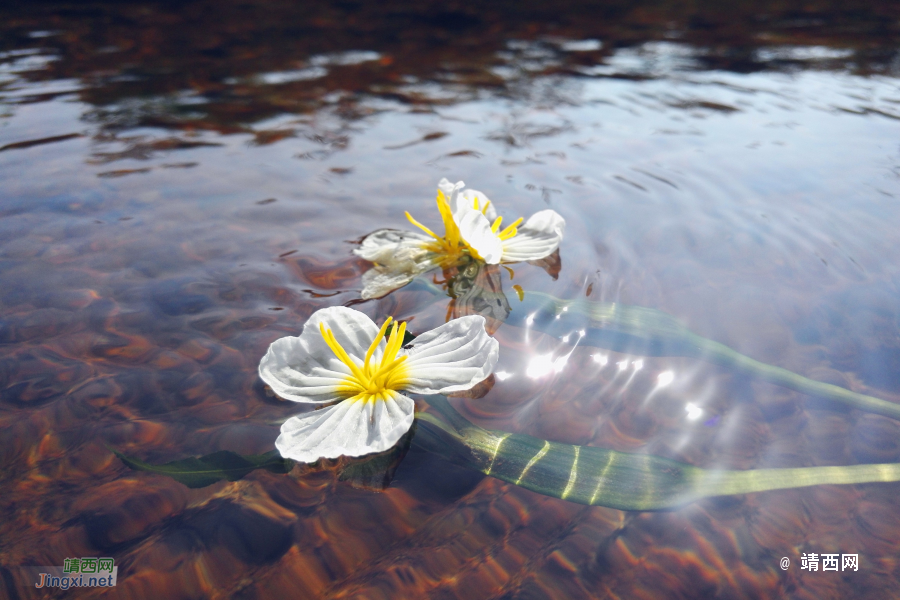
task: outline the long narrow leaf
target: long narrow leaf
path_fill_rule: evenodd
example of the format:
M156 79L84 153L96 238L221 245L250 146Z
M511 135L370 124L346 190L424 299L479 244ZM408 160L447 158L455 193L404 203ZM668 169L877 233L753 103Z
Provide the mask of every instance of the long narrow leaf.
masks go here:
M133 470L150 472L168 476L191 488L202 488L223 480L234 481L241 479L254 470L265 469L274 473L288 473L293 467L294 461L281 457L276 450L260 455L242 455L229 451L218 451L205 456L187 458L173 461L160 465L154 465L125 455L111 448L120 460Z
M854 392L838 386L809 379L788 370L752 359L722 344L695 334L670 315L654 309L582 300L564 301L549 295L528 291L522 302L514 303L510 323L517 319L523 325L548 334L561 337L574 331L585 330L585 335L579 343L637 355L694 357L734 369L768 382L803 393L837 402L869 412L900 419L900 405L885 400Z
M872 464L844 466L746 470L742 471L704 469L660 457L552 442L525 435L482 429L458 415L443 396L429 396L426 401L441 417L420 412L418 433L413 443L461 465L541 494L587 505L599 505L626 510L657 510L677 507L701 498L827 484L846 484L900 481L900 464Z
M695 334L672 316L655 309L611 303L604 303L581 299L566 301L541 292L525 291L523 298L510 301L513 310L506 321L510 325L527 328L560 338L584 330L584 337L574 336L580 345L592 346L629 354L647 356L675 356L696 358L724 366L765 381L809 395L829 400L872 413L900 419L900 405L880 398L854 392L838 386L810 379L785 369L755 360L722 344ZM416 289L427 290L436 296L443 295L442 290L420 277L409 285Z

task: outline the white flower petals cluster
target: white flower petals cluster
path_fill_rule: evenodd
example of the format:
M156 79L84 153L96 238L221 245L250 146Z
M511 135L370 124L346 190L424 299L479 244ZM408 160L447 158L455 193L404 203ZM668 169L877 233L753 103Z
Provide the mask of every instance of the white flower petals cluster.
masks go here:
M445 178L438 183L437 206L444 222L445 234L440 236L414 219L407 212L408 219L425 233L385 229L376 231L366 237L354 253L374 263L376 267L364 273L362 299L379 297L406 284L418 275L438 266L445 267L457 265L466 255L489 264L518 262L545 258L557 249L565 232L565 220L555 211L547 209L534 214L523 224L521 218L501 230L503 218L497 216L494 205L486 195L476 190L466 189L463 181L452 184Z
M386 337L391 318L380 327L360 311L338 306L318 310L309 318L299 337L284 337L272 343L259 365L259 375L279 397L297 402L330 406L287 419L275 444L282 456L307 463L323 458L335 458L342 455L357 456L389 449L410 429L414 418L414 401L403 393L442 394L469 389L490 375L498 359L499 343L487 334L483 316L468 316L453 320L417 337L411 346L402 346L406 323L394 327Z

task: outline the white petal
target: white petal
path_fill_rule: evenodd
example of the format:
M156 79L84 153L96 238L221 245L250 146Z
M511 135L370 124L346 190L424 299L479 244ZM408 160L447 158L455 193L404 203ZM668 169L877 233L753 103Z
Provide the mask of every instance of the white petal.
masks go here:
M553 210L547 209L538 212L534 214L523 224L521 228L532 230L537 232L554 233L560 237L564 236L566 225L565 219Z
M375 298L379 298L408 284L415 277L415 273L403 272L398 272L374 268L365 272L362 277L363 287L360 294L361 298L365 300Z
M275 445L282 456L306 463L314 462L320 458L335 458L341 456L360 456L389 449L410 429L414 418L414 401L396 392L391 392L387 401L366 402L346 400L336 405L290 418L283 424Z
M361 294L361 299L379 298L406 285L419 274L436 266L435 262L427 261L416 265L414 269L395 269L379 267L375 267L365 272L362 277L363 288Z
M462 195L468 206L473 207L474 205L474 200L477 198L479 202L479 208L491 223L496 219L497 215L493 202L482 192L472 189L467 189L463 191ZM488 207L485 212L484 209L486 202Z
M461 216L457 222L463 240L479 254L486 264L499 264L503 251L503 245L498 235L491 230L490 222L482 213L469 207L468 209L463 208L460 212Z
M335 337L344 349L358 364L362 364L366 351L379 332L379 328L363 313L346 307L338 306L319 310L311 315L299 336L281 338L272 343L259 365L259 376L281 398L298 402L321 403L332 402L337 399L336 389L351 373L350 369L338 359L323 338L319 329L320 322L333 331ZM375 360L380 360L385 344L382 339L374 354Z
M430 394L466 390L485 379L491 374L499 356L499 343L488 335L485 329L485 319L481 316L467 316L451 321L417 337L409 350L405 352L409 357L404 363L409 371L410 384L405 389L414 393Z
M541 259L551 254L558 248L565 231L565 221L559 214L552 210L545 210L534 214L521 226L517 228L517 235L502 242L502 262L517 262Z
M452 185L446 178L442 178L438 184L438 189L443 193L447 200L452 214L454 214L458 211L460 198L459 195L461 190L465 187L465 183L463 181L459 181Z
M415 238L404 238L397 242L387 241L398 239L397 233L413 236L418 234L393 230L378 230L365 239L364 244L372 237L377 238L367 247L365 257L361 251L356 253L376 263L374 267L366 271L362 277L363 288L361 292L362 299L379 298L407 284L418 275L438 266L440 257L438 254L414 245L413 242L422 243L428 239L419 241ZM376 254L373 250L375 245L384 242L383 250Z
M354 249L353 253L369 261L381 264L392 264L407 261L415 262L429 252L422 246L433 239L431 237L417 232L387 229L381 229L370 234L364 239L359 247Z

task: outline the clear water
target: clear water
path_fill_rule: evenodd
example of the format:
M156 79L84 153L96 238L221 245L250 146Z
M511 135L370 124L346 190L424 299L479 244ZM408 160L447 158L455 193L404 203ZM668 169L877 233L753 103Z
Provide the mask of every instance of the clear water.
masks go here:
M896 252L900 219L900 104L892 9L852 6L844 12L737 4L717 11L662 5L488 9L334 3L304 9L286 2L13 6L0 10L0 361L1 569L9 598L39 596L19 567L62 564L65 557L113 556L120 567L116 597L488 598L724 597L885 598L897 594L896 543L900 530L895 484L812 488L706 500L669 513L630 513L547 498L461 469L414 448L381 494L339 482L333 468L301 468L290 477L258 472L239 482L192 491L164 477L128 471L104 445L156 462L221 450L270 451L281 421L301 408L267 396L255 370L270 341L298 333L314 309L357 301L366 264L350 255L354 240L379 227L408 228L403 211L437 225L432 199L441 176L483 190L511 219L551 207L568 220L558 277L527 263L500 272L507 293L512 287L655 308L675 316L694 331L764 362L887 400L900 401L900 312ZM506 324L498 329L501 375L484 398L453 401L474 423L558 441L667 456L702 466L747 468L900 461L896 421L833 406L696 360L631 356L572 346ZM383 299L353 305L371 316L409 318L419 332L444 322L448 303L402 289ZM801 571L803 552L860 554L858 572Z

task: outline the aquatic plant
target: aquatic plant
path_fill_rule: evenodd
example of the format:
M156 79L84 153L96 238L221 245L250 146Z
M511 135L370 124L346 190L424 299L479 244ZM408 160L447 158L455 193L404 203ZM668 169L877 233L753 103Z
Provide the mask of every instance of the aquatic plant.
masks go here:
M563 300L547 294L517 290L518 302L510 303L500 287L498 274L486 268L507 261L544 258L557 249L566 224L554 211L540 211L519 228L521 218L502 231L490 200L479 192L441 180L436 201L446 229L440 237L407 214L408 219L430 235L382 229L369 235L355 252L377 264L372 276L367 273L363 298L389 292L429 268L455 269L451 308L480 314L451 319L443 325L416 338L388 317L380 328L363 313L342 306L322 309L312 314L299 337L287 337L274 341L258 367L261 378L283 399L328 406L287 420L275 444L277 452L244 457L226 451L155 466L116 453L131 468L165 474L195 488L223 479L235 480L258 468L287 473L296 461L312 464L322 458L366 457L339 469L342 479L388 482L406 447L399 443L417 418L420 425L411 443L466 467L538 493L578 503L632 510L656 510L676 507L700 498L816 485L900 481L900 463L745 470L706 469L656 456L560 443L522 434L484 429L461 417L441 394L469 389L489 376L498 360L499 344L485 330L485 317L549 334L565 341L576 330L579 344L646 356L686 356L711 361L786 387L879 414L900 418L900 405L821 382L752 359L720 343L696 335L670 315L654 309L585 300ZM400 392L428 395L424 402L431 410L415 412L415 402ZM441 297L445 291L422 279L415 285Z
M566 300L541 292L523 291L511 302L496 284L489 289L467 289L467 294L477 298L486 293L496 303L499 297L506 311L494 310L493 319L504 318L507 325L526 328L564 340L574 332L580 332L576 337L578 345L594 347L640 356L696 358L738 371L746 375L802 393L875 414L900 419L900 404L849 390L836 385L813 380L783 368L758 361L723 344L696 334L671 315L653 308L580 299ZM412 283L416 290L426 291L438 298L445 296L444 290L423 278ZM462 308L475 311L482 305L470 302Z
M428 396L423 400L434 412L417 412L418 427L411 444L467 468L543 495L582 504L641 511L672 509L703 498L828 484L832 485L900 481L900 464L881 464L740 470L706 469L656 456L554 442L527 435L484 429L472 423L456 412L443 396ZM275 451L262 455L242 456L229 452L220 451L205 457L183 459L156 466L115 452L129 468L166 475L190 487L204 487L221 480L235 481L256 469L265 469L275 473L287 473L295 466L291 460L278 456ZM401 452L389 450L368 456L361 461L338 466L338 478L371 489L379 489L388 482Z
M815 381L783 368L758 361L720 343L695 334L672 316L659 310L643 307L583 300L563 300L548 294L527 291L519 302L514 302L512 314L521 320L518 324L561 338L574 331L584 331L585 335L579 337L579 344L644 356L680 356L697 358L733 369L762 380L796 391L842 404L868 412L900 419L900 405L823 382Z
M900 464L884 464L739 470L705 469L657 456L622 452L601 448L557 443L526 435L484 429L473 424L457 413L443 397L435 396L425 399L440 417L425 413L418 414L420 424L414 443L466 467L541 494L583 504L642 511L674 508L702 498L828 484L847 484L900 481Z
M403 393L440 394L469 389L490 375L499 355L499 343L486 333L482 316L469 316L451 321L417 337L414 344L403 345L406 323L395 323L387 333L392 320L389 316L380 328L362 312L340 306L321 309L310 316L299 337L283 337L272 343L259 365L259 375L280 398L329 407L292 417L283 424L275 445L283 457L305 462L341 456L359 456L392 448L413 425L415 402Z
M372 471L393 469L402 454L390 451L417 418L420 425L411 443L463 466L541 494L583 504L605 506L627 510L658 510L676 507L701 498L817 485L900 481L900 464L883 464L743 470L706 469L660 457L554 442L527 435L481 428L458 414L444 397L427 390L442 386L440 393L469 388L491 373L498 356L498 343L486 335L482 316L458 318L401 346L406 328L395 325L388 335L389 317L379 329L363 314L342 306L316 311L299 337L276 340L260 365L260 374L279 396L292 400L321 403L344 400L331 408L288 419L276 444L279 453L244 457L226 451L156 466L116 453L130 468L165 474L192 487L201 487L222 479L235 480L258 468L285 473L294 466L290 459L309 463L321 458L368 455L365 462L342 467L340 479L390 481ZM567 302L545 294L527 292L516 309L527 327L554 335L578 326L582 332L578 343L658 356L695 356L738 368L772 382L889 416L899 416L900 406L820 382L748 358L723 345L693 334L673 317L652 309L580 300ZM397 391L430 394L423 401L432 410L414 412L414 402Z
M361 296L365 299L380 297L408 283L418 275L436 267L449 268L474 260L487 264L495 264L543 259L553 253L559 246L565 231L565 221L558 213L549 209L537 212L522 224L522 217L501 230L503 218L498 216L491 200L484 193L471 189L466 189L463 181L452 184L446 178L439 181L436 202L445 230L443 235L439 235L406 212L407 218L425 233L388 229L378 230L368 235L353 253L374 263L374 267L364 274Z

